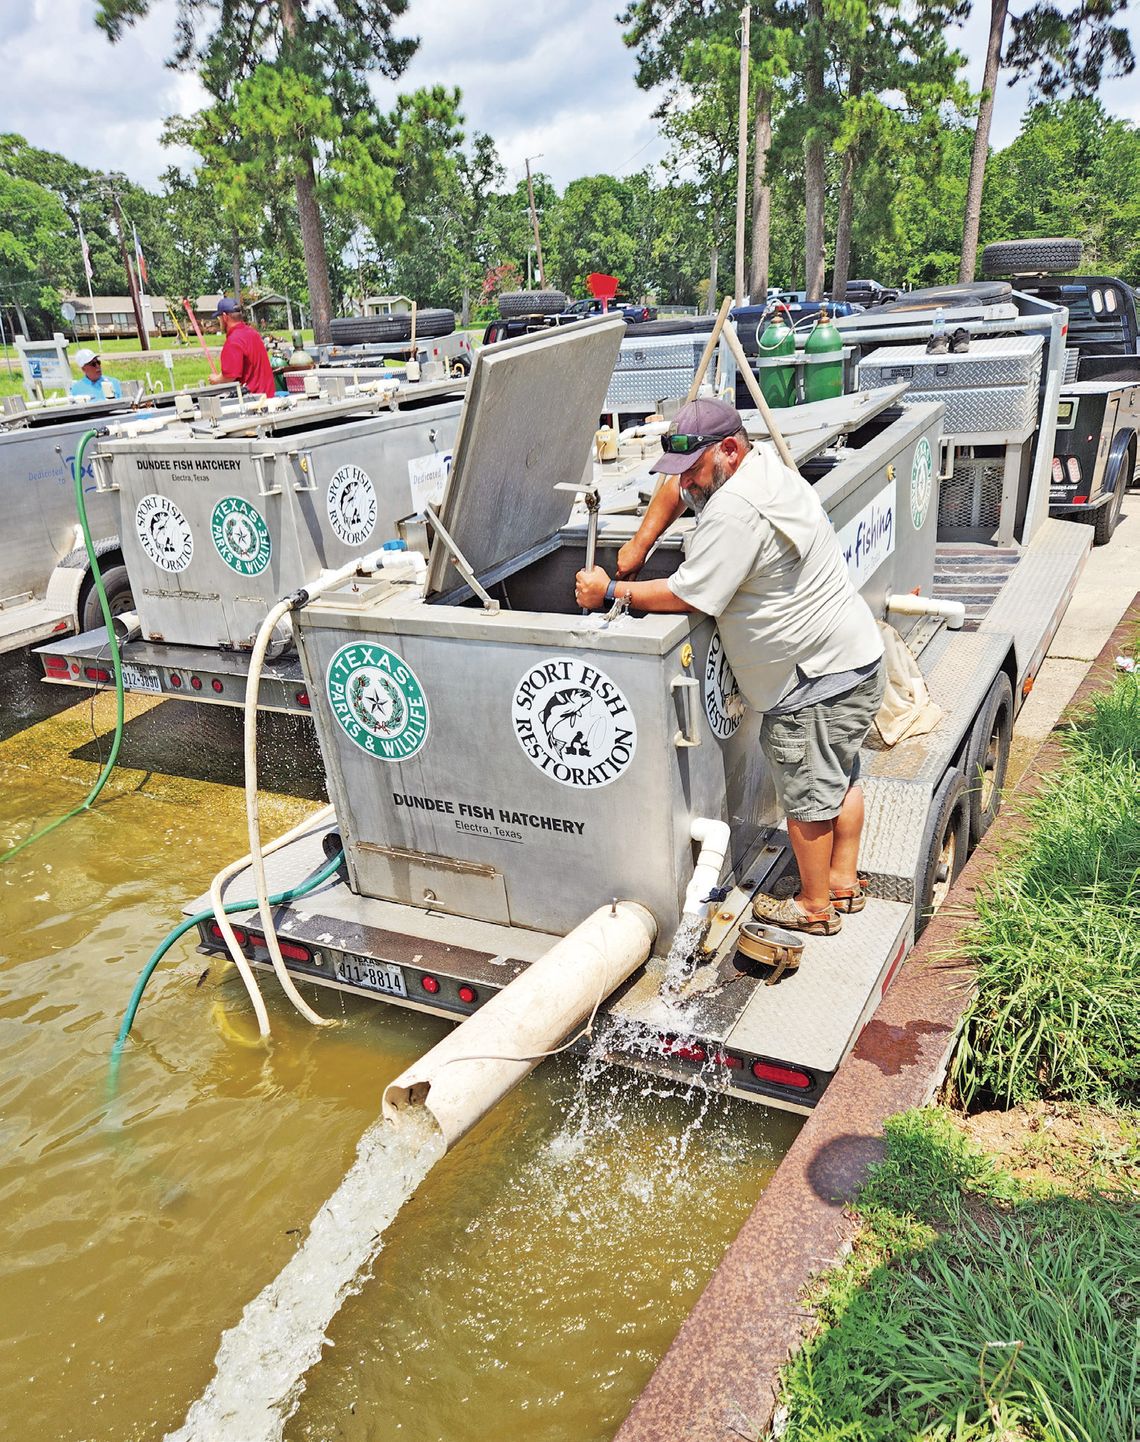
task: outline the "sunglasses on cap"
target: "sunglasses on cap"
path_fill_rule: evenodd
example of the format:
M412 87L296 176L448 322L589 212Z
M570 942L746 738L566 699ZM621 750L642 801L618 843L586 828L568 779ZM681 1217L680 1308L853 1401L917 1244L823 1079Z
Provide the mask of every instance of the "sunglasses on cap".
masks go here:
M662 450L667 454L689 455L709 445L721 442L726 437L695 434L676 433L661 435Z

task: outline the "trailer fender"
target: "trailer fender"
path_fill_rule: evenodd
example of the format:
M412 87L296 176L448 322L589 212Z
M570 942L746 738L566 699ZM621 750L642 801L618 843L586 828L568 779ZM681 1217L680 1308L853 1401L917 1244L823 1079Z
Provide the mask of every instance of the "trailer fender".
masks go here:
M93 573L85 548L79 547L68 554L58 565L49 584L49 597L57 573L63 573L59 582L60 596L74 596L69 604L76 629L81 633L102 626L102 613ZM103 537L94 543L109 606L113 616L134 609L131 585L118 537Z
M1114 434L1106 465L1104 491L1115 492L1119 486L1126 491L1135 484L1136 444L1136 430L1131 427L1123 427Z

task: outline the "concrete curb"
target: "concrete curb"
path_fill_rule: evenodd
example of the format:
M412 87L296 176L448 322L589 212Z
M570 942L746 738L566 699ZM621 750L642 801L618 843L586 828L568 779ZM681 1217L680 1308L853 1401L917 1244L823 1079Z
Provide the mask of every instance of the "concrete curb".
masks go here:
M1023 802L1037 790L1042 776L1059 765L1064 753L1056 738L1046 740L962 873L946 904L932 922L800 1133L613 1441L620 1442L733 1442L765 1436L775 1407L780 1369L811 1327L811 1316L798 1301L810 1277L843 1259L857 1227L846 1207L871 1166L883 1153L882 1124L887 1117L930 1101L942 1083L972 982L972 968L951 956L973 916L974 895L1008 837L1017 829ZM1104 687L1115 658L1140 622L1140 594L1131 603L1063 713L1063 720Z

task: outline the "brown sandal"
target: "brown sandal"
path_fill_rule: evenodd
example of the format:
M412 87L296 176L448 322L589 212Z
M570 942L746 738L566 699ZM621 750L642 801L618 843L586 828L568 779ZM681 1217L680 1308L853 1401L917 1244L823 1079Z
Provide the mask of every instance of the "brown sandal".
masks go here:
M805 912L793 897L777 898L764 893L757 893L753 900L752 909L755 920L789 930L814 935L833 935L842 928L842 920L835 908L829 906L826 912Z
M869 882L866 873L858 872L856 886L852 888L839 888L830 890L830 899L833 907L837 912L849 914L860 912L865 908Z

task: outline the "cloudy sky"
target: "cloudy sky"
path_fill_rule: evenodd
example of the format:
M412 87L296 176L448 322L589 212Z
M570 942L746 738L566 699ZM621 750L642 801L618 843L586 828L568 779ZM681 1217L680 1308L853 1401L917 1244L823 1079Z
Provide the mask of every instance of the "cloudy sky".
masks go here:
M490 132L511 180L523 176L525 157L541 156L532 168L547 172L559 189L578 176L603 172L620 175L659 163L666 150L650 117L653 101L633 83L633 61L614 19L622 0L540 0L506 6L501 0L411 0L403 32L420 34L421 48L399 84L405 90L437 82L460 87L469 127ZM195 80L164 68L173 37L174 0L153 0L151 15L112 47L93 23L96 0L0 0L0 53L5 54L5 82L0 95L0 128L97 170L119 170L148 187L173 160L191 161L158 143L164 117L193 111L203 101ZM1026 98L1024 88L1001 87L992 141L1003 146L1015 136ZM1109 111L1140 123L1140 83L1134 78L1106 85L1102 97ZM971 82L980 87L987 6L979 5L979 14L955 41L972 59ZM1140 53L1140 11L1129 16L1135 49ZM395 86L379 92L384 103L394 98Z

